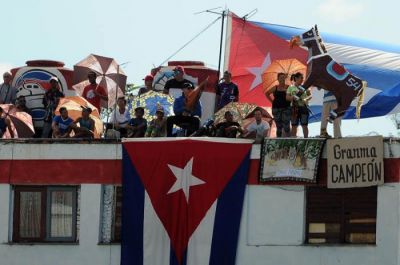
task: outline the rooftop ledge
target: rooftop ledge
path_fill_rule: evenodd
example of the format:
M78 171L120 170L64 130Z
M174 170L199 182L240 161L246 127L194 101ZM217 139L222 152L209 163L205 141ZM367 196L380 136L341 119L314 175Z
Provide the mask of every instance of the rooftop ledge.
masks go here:
M79 160L83 159L90 160L122 160L122 147L121 142L129 139L41 139L31 138L33 139L0 139L0 160L27 160L50 159L60 159ZM384 139L384 158L400 158L400 138L388 137ZM251 153L251 159L259 159L261 151L261 144L254 144ZM323 149L322 158L326 158L326 148ZM149 140L163 140L160 138L148 138ZM191 139L206 140L207 138L198 138ZM164 139L177 140L177 138L166 138ZM140 138L140 141L146 141L146 138ZM229 141L229 138L224 138L224 141ZM216 138L210 138L210 140L216 140Z

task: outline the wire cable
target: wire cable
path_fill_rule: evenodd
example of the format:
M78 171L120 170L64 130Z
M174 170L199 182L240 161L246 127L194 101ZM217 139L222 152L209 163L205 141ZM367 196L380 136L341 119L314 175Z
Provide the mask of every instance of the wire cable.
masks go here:
M167 62L178 53L186 47L192 42L196 39L203 33L207 30L218 21L222 17L219 17L214 20L202 30L198 33L191 39L187 42L175 52L162 62L159 66L161 66Z

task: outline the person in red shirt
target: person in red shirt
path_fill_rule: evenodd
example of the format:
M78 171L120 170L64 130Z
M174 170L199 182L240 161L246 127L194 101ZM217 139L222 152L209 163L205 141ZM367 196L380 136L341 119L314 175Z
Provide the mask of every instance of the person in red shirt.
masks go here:
M106 90L101 86L96 83L96 79L97 75L95 72L91 71L88 74L88 79L90 83L89 85L88 85L84 88L82 96L87 100L100 111L100 106L101 100L108 100L108 98Z

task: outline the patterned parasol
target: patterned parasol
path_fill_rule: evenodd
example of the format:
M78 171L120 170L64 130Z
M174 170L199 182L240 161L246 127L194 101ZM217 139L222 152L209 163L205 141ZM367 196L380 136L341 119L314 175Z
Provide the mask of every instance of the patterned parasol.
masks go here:
M154 91L150 91L142 95L135 97L129 104L128 109L131 117L134 117L134 109L138 107L143 107L145 110L144 118L149 121L153 119L153 117L156 113L158 105L164 109L165 116L169 116L174 115L173 108L174 98L168 95Z
M257 108L258 106L254 104L247 103L231 102L225 106L215 113L215 118L214 123L217 124L222 122L225 121L224 115L226 111L230 111L232 113L234 121L236 121L240 124L242 124L243 120Z

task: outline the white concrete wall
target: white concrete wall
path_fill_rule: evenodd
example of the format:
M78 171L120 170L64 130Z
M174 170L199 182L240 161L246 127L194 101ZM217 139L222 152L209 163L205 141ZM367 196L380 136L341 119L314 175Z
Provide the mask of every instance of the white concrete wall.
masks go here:
M304 193L304 187L287 186L282 189L278 187L256 186L248 186L246 195L241 227L237 257L237 265L303 265L359 265L392 265L399 264L399 241L400 235L399 226L400 212L399 208L400 198L400 184L390 183L378 188L377 246L316 246L304 245L304 214L305 210ZM89 264L104 265L120 265L120 245L98 245L99 240L101 185L95 184L81 185L81 216L79 244L9 244L8 239L9 227L9 210L10 186L3 183L0 187L0 265L71 265L85 265Z
M0 261L0 265L51 265L55 264L60 265L85 265L89 264L104 265L120 265L120 245L98 245L99 238L101 185L95 184L89 185L81 185L81 208L80 239L78 244L9 244L8 239L9 223L8 219L9 213L8 207L9 203L10 189L10 185L0 185Z
M356 265L360 264L367 265L394 265L399 264L399 207L400 183L391 183L378 187L377 238L376 246L368 245L355 245L317 246L298 244L300 236L291 226L299 227L300 223L304 224L305 211L304 194L296 190L291 191L287 188L283 191L277 192L271 187L262 186L256 188L248 186L247 191L251 195L246 198L242 219L236 265L274 265L278 264L287 265ZM298 206L303 205L301 216L298 216L299 212ZM255 196L263 200L254 203ZM280 209L271 203L283 206ZM261 244L257 246L251 246L256 242ZM271 193L270 195L251 193ZM253 216L256 220L249 221ZM252 206L248 207L251 199ZM300 201L295 201L296 197ZM257 214L261 216L255 218Z
M250 185L247 189L247 203L246 201L247 214L242 217L247 219L247 244L251 246L270 245L300 245L304 242L305 218L304 219L305 190L304 186L272 186Z

